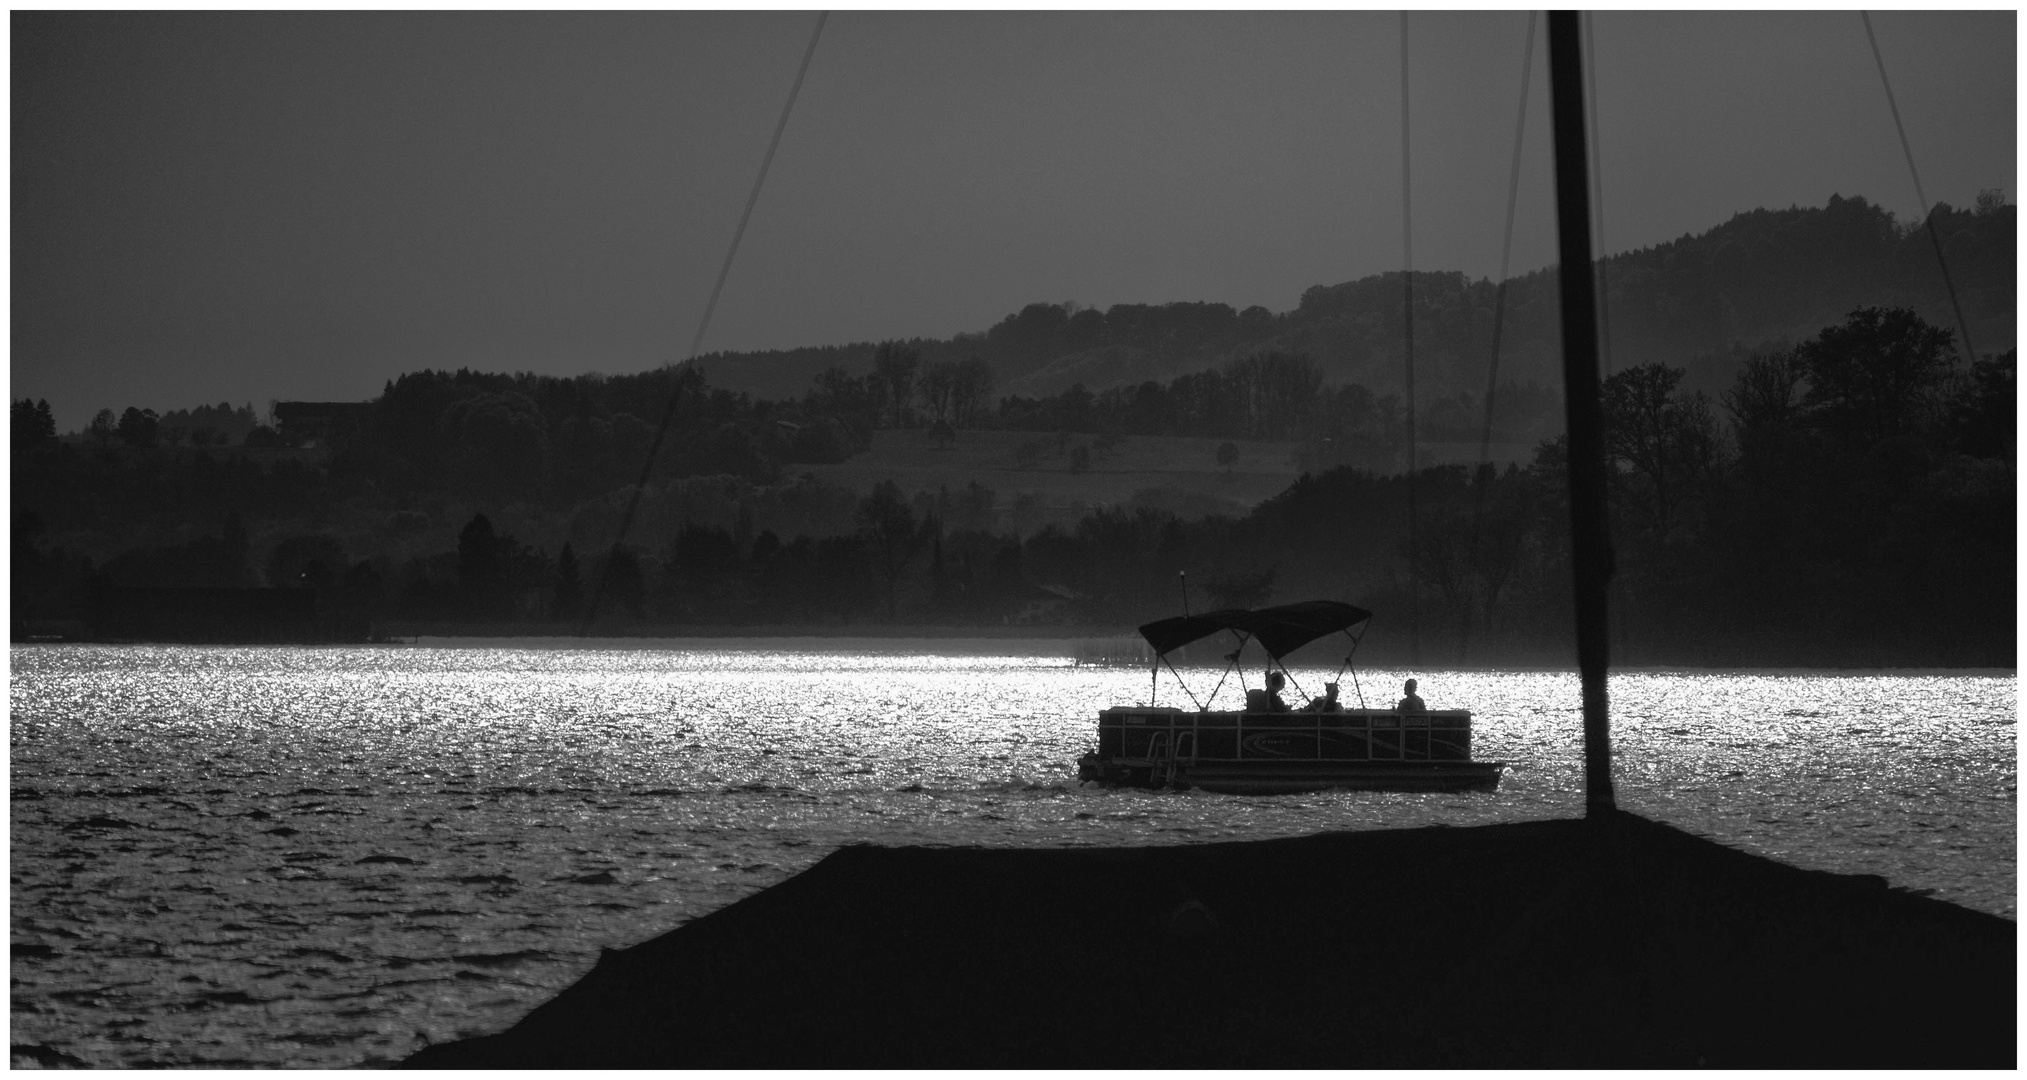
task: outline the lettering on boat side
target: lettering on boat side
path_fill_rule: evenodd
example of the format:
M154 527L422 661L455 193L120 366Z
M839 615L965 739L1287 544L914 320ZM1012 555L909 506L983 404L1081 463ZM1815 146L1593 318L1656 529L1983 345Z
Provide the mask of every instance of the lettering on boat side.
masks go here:
M1244 738L1243 743L1244 753L1251 754L1277 756L1297 756L1304 748L1294 746L1297 737L1290 734L1269 732L1249 735ZM1313 756L1314 744L1312 739L1310 745L1306 748Z

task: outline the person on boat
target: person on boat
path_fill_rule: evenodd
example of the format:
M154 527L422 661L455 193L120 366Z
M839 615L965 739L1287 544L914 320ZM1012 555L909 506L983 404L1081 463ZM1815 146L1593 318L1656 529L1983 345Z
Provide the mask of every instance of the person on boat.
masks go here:
M1323 697L1314 698L1304 711L1328 713L1340 713L1344 710L1338 700L1339 684L1334 682L1323 684L1326 692Z
M1416 692L1418 683L1416 679L1411 678L1406 680L1404 687L1405 695L1396 706L1396 711L1402 713L1421 713L1427 711L1423 700Z
M1289 712L1290 708L1282 699L1281 692L1285 684L1285 676L1280 672L1276 671L1266 674L1266 690L1264 702L1264 711L1282 713Z

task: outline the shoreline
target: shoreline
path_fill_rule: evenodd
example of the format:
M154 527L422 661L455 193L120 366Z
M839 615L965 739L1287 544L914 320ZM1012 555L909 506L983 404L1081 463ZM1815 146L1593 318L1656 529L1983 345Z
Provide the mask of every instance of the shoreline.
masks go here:
M899 633L873 636L800 634L764 635L710 634L628 637L531 636L502 638L479 635L422 635L405 644L428 648L499 647L493 642L510 641L523 648L583 649L635 648L677 651L696 649L746 651L738 646L752 642L761 650L839 652L901 651L903 645L931 644L945 648L923 648L922 655L1028 655L1072 659L1066 650L1003 653L957 648L967 644L1074 645L1089 638L1011 635ZM1977 677L2017 677L2017 669L1985 666L1936 667L1719 666L1614 664L1611 675L1640 674L1847 676L1856 674L1900 676L1949 675ZM1359 666L1365 672L1504 673L1579 673L1575 665L1482 665L1456 666L1433 664L1411 667L1389 661ZM1146 665L1104 662L1080 665L1142 672ZM1336 662L1302 660L1288 664L1291 669L1334 667ZM1217 666L1177 663L1177 671L1217 673Z
M1001 655L1074 660L1073 648L1080 643L1125 637L1117 632L1048 631L1043 627L1009 628L898 626L845 633L818 633L802 628L763 632L752 628L628 635L579 636L567 633L431 633L400 636L398 640L340 643L213 642L10 639L9 646L24 648L72 645L181 646L196 648L509 648L562 651L782 651L816 653L875 652L956 657ZM1849 677L1863 675L1902 676L2018 677L2018 667L1911 665L1897 666L1773 664L1763 666L1613 663L1613 676L1658 674ZM1575 664L1527 663L1454 665L1438 662L1410 666L1397 657L1360 654L1359 670L1376 673L1578 673ZM1336 666L1337 661L1291 657L1293 669ZM1141 671L1145 665L1103 662L1083 665ZM1177 663L1178 671L1217 672L1217 666Z

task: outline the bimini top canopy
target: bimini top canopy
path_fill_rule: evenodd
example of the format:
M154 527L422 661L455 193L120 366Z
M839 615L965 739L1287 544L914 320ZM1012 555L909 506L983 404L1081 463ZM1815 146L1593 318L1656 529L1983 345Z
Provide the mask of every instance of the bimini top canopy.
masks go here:
M1255 610L1225 609L1199 615L1174 617L1139 626L1139 632L1157 654L1162 654L1225 629L1239 631L1258 641L1275 661L1317 638L1348 628L1373 617L1371 611L1336 601L1310 601Z

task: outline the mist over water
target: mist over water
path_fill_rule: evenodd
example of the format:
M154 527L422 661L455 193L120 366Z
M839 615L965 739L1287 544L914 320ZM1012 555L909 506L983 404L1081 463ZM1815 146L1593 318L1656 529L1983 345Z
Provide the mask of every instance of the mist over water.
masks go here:
M943 643L944 657L904 643L775 643L697 649L21 647L11 649L13 1043L48 1046L92 1065L353 1065L397 1059L430 1042L497 1031L584 973L602 948L634 945L794 874L843 844L1116 845L1249 839L1324 831L1578 816L1583 807L1577 681L1573 674L1415 672L1430 707L1474 710L1476 758L1511 764L1496 794L1325 793L1271 798L1114 791L1076 784L1075 760L1094 740L1096 709L1148 700L1146 670L1081 668L1011 643ZM2010 673L1627 673L1611 682L1620 805L1717 840L1810 868L1867 873L2008 918L2015 914L2016 678ZM1364 671L1367 702L1389 705L1405 672ZM1295 682L1312 694L1333 671L1297 668ZM1183 672L1200 696L1217 673ZM1188 704L1164 674L1161 703Z

